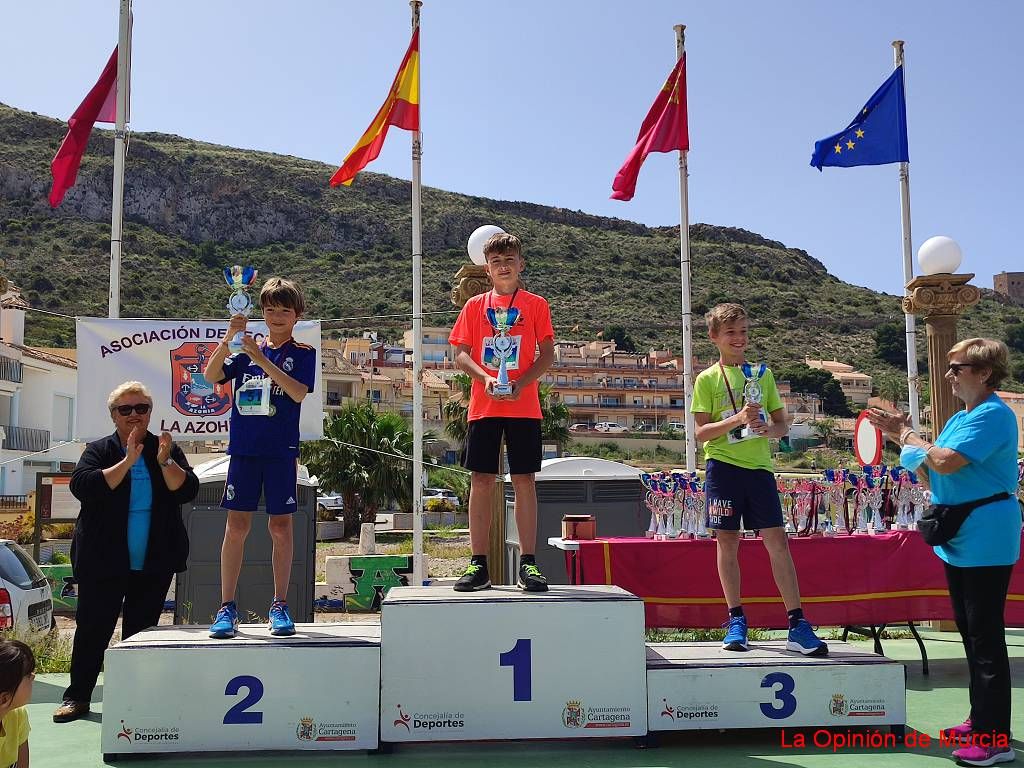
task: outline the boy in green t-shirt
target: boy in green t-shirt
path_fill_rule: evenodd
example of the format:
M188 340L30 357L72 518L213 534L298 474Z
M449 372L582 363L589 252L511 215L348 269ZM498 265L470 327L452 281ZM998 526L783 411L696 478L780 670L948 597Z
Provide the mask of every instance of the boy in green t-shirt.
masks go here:
M709 528L716 530L718 572L729 611L728 630L723 642L724 650L748 651L747 625L740 598L740 571L738 558L741 518L746 529L759 531L771 560L772 572L789 616L788 649L812 656L827 655L827 645L816 636L809 622L803 617L796 574L789 547L771 459L769 438L781 438L788 433L787 417L772 374L764 365L751 365L744 360L747 345L748 319L743 306L729 302L712 308L706 315L710 338L720 352L720 361L697 375L691 408L696 422L696 439L704 443L706 466L706 492Z

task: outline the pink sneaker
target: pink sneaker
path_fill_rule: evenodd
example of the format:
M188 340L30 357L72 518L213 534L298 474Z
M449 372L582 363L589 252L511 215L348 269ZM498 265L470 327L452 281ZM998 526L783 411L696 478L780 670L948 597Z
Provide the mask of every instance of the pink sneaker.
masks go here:
M948 740L957 739L969 736L972 732L972 725L971 718L967 717L964 722L958 725L944 729L940 733L942 738Z
M1014 748L1005 748L974 746L969 746L953 751L952 756L959 761L967 765L978 766L990 766L1000 763L1015 761L1016 755Z

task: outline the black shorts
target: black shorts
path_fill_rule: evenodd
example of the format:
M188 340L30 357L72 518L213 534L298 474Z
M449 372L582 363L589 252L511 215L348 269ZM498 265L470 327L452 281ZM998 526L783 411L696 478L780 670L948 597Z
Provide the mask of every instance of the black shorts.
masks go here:
M707 527L714 529L739 531L742 525L745 530L760 530L784 526L784 519L774 474L766 470L747 469L717 460L708 460L706 466L706 479Z
M491 417L470 421L464 451L463 466L470 471L494 474L499 474L500 449L501 439L504 434L510 474L531 474L540 471L542 459L541 419Z

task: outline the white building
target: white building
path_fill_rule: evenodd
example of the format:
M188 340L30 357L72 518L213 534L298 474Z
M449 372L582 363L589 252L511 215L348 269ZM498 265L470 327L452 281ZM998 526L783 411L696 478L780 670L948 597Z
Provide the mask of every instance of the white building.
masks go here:
M77 368L74 350L27 347L24 343L25 303L16 287L9 286L0 297L0 432L4 433L0 447L0 496L22 496L36 489L36 474L43 472L71 471L83 451L83 445L74 443L60 444L73 438L76 402Z

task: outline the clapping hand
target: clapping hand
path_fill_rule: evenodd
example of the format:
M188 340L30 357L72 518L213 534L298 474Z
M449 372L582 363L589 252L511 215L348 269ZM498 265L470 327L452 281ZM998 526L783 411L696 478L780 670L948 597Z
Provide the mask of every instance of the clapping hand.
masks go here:
M125 447L126 457L132 465L136 462L141 455L143 450L143 439L145 432L139 428L139 425L132 428L128 437L126 446Z
M892 413L886 411L879 408L871 408L866 411L868 420L871 424L883 432L886 437L895 442L897 442L900 435L904 428L911 425L910 416L899 411Z
M173 446L172 436L169 432L163 431L159 437L157 459L158 463L162 465L169 459L171 450Z

